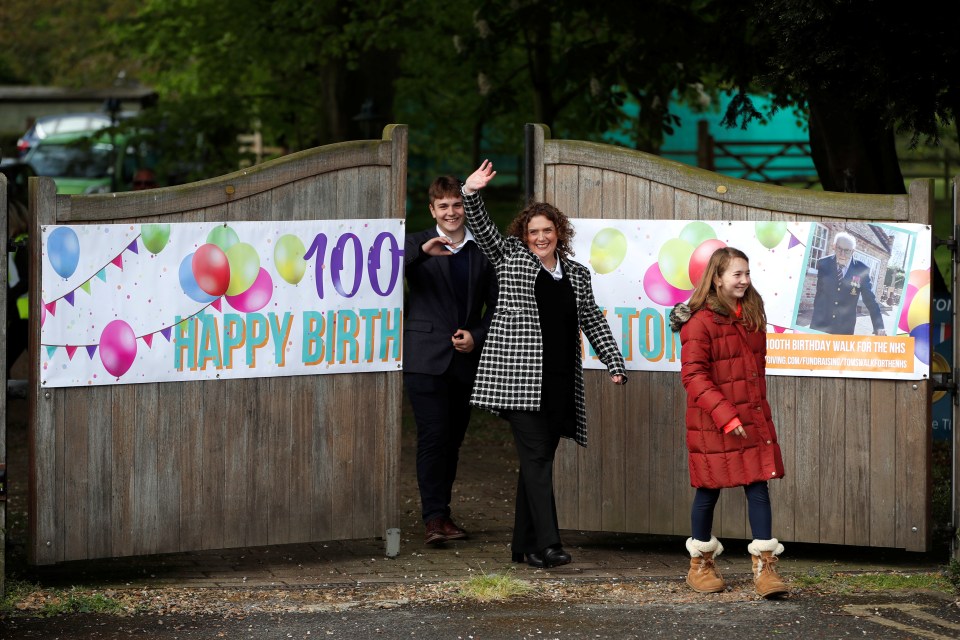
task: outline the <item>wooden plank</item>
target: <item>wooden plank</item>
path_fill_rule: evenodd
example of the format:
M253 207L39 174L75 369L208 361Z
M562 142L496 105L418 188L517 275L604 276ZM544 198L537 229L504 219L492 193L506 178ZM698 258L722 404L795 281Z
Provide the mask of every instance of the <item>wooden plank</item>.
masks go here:
M136 420L132 413L134 409L126 394L117 392L121 386L110 387L109 405L112 440L112 528L112 556L117 557L132 555L136 547L136 514L134 506L135 495L136 451Z
M170 393L176 393L180 399L178 422L181 434L177 456L180 462L179 477L179 551L203 549L204 513L203 470L207 425L196 417L204 415L204 383L181 382L170 385Z
M181 419L182 403L182 396L170 387L184 383L165 383L157 385L156 451L157 457L157 518L156 547L149 553L167 553L179 551L181 547L181 474L186 473L184 438L187 437L185 426ZM91 557L105 557L98 554Z
M160 526L159 510L158 449L158 419L161 411L158 384L122 385L114 387L114 400L133 410L125 417L133 427L133 453L131 508L133 531L133 555L144 555L156 552L158 544L158 530Z
M897 403L896 422L898 426L897 461L898 478L903 480L898 486L899 505L897 523L897 546L910 551L928 551L932 542L931 516L932 469L930 463L932 456L932 432L930 418L930 396L929 381L923 381L903 382L897 385Z
M58 406L54 394L60 394L60 390L41 389L42 381L40 374L40 323L35 314L30 314L28 348L30 366L29 371L28 400L33 418L30 422L28 440L30 458L33 462L29 472L30 493L28 497L28 538L31 542L28 547L28 559L31 564L45 565L58 561L63 558L63 548L58 537L61 522L59 518L55 472L57 461L55 442L56 423L62 424L62 415L58 417L56 413ZM56 187L52 178L37 178L29 180L30 222L29 241L30 245L29 300L31 309L40 309L42 285L41 278L42 266L41 225L54 224L56 219Z
M625 500L625 532L643 532L651 530L650 509L651 496L650 489L652 476L651 459L661 453L652 449L651 438L650 388L647 382L647 374L637 371L628 371L628 383L624 390L625 402L623 410L625 415L622 421L624 432L625 469L623 473ZM645 219L649 216L650 204L650 185L648 181L632 176L626 176L624 182L624 215L632 219ZM650 303L645 300L638 300L638 307L645 307ZM638 317L636 330L640 332ZM636 353L635 358L643 357Z
M370 537L386 533L379 528L377 515L378 507L376 494L382 490L384 479L381 474L381 466L376 456L377 433L385 428L380 415L363 421L353 421L352 426L355 436L353 443L352 487L353 499L351 507L353 529L349 537L354 538ZM375 394L377 387L375 372L350 376L344 376L338 382L343 383L341 388L351 412L372 399L378 403L374 406L382 407L383 403Z
M5 364L7 360L7 347L9 343L7 333L8 320L7 313L7 302L8 290L6 286L0 294L0 339L3 343L0 352ZM0 176L0 231L6 239L10 237L9 222L7 218L7 180L5 176ZM0 399L0 424L5 425L0 431L0 464L7 465L6 429L7 421L7 395L5 391ZM5 595L6 581L6 535L1 535L0 540L0 596ZM0 282L8 282L8 254L6 242L0 250ZM7 532L6 515L6 500L0 504L0 531ZM5 365L0 372L0 384L4 390L7 390L7 369ZM4 491L9 491L9 480L5 479Z
M792 516L796 510L796 496L798 489L796 477L797 469L795 462L797 455L797 434L799 426L797 422L797 400L795 379L784 376L767 376L768 400L771 406L774 423L784 463L785 471L784 477L768 483L773 519L773 536L779 539L788 540L795 540L795 523Z
M227 397L225 381L214 380L195 383L201 385L204 399L200 421L204 424L202 446L202 472L200 491L202 496L203 526L201 533L201 548L210 549L223 548L225 539L224 522L225 508L226 456L225 443L227 432L225 409L232 399Z
M844 478L844 544L862 546L870 545L870 497L872 492L870 485L870 430L870 421L865 417L870 415L871 404L870 381L865 379L846 380L846 421L842 426L845 433L844 462L845 473Z
M323 422L329 426L327 445L330 465L333 471L330 488L332 495L332 539L347 539L353 537L355 528L354 521L355 517L354 504L357 498L354 492L363 474L357 469L356 456L358 433L350 417L355 410L350 391L351 383L349 376L342 374L324 376L330 381L329 394L322 408Z
M381 499L381 519L384 528L399 527L400 521L400 465L402 406L402 373L398 371L383 374L384 386L384 416L387 427L380 433L384 470L384 490L379 494Z
M679 421L675 408L678 402L685 402L685 395L676 372L656 372L649 374L648 390L650 425L650 449L649 484L651 533L671 534L680 531L689 533L689 507L692 496L687 473L685 486L679 488L684 480L678 478L678 473L684 473L687 468L684 424L681 412ZM675 217L674 189L670 186L654 182L649 182L649 217L653 220L669 220ZM687 523L680 529L677 524L685 518Z
M253 474L254 480L252 509L264 509L267 544L282 544L292 539L292 512L296 505L306 504L300 500L307 498L305 494L294 495L293 483L298 474L295 464L295 444L292 396L295 388L301 387L303 382L299 378L268 378L264 380L264 392L270 401L258 403L258 433L263 434L257 441L253 463Z
M628 505L627 480L627 468L626 432L629 427L626 409L627 388L611 384L608 370L598 372L600 392L597 401L600 408L600 420L606 435L600 442L594 440L594 445L600 450L602 474L600 478L601 506L601 528L605 531L627 531L626 521ZM601 202L600 213L603 219L622 220L627 219L626 178L623 174L606 171L601 174L600 194ZM606 309L605 313L616 322L615 309ZM599 274L593 277L597 279L604 277ZM580 260L586 260L587 256L582 256Z
M62 448L58 447L63 454L62 461L57 471L58 483L62 483L63 507L63 521L71 524L65 528L63 539L65 559L84 558L87 553L88 523L88 500L89 482L88 478L89 430L98 427L97 410L86 403L82 395L72 391L71 406L76 408L76 415L85 415L93 418L94 427L86 420L70 421L60 425L58 439L62 444Z
M773 520L773 537L784 540L793 540L795 536L795 524L793 515L796 511L796 497L798 492L806 490L797 481L797 433L804 425L798 421L798 405L804 400L798 399L797 388L797 378L790 376L771 376L768 370L767 377L768 400L770 404L774 423L784 463L784 477L768 483L771 501ZM743 207L733 206L729 215L731 220L746 219L746 213ZM771 211L770 220L794 221L795 216ZM761 295L768 299L777 293L773 291L760 291Z
M821 422L821 387L834 384L834 380L824 380L804 377L795 379L797 401L795 419L797 427L796 438L795 459L789 464L795 471L795 483L798 488L793 515L794 540L800 542L819 542L820 535L821 458L819 454ZM826 490L833 491L834 487L827 487Z
M237 547L247 544L246 527L263 528L262 513L251 513L248 494L252 491L250 465L255 453L250 450L251 431L256 428L254 421L245 418L259 414L255 379L238 380L233 379L220 381L225 401L221 408L222 432L223 483L222 487L222 547Z
M553 471L555 496L560 529L579 528L581 515L579 510L583 488L581 484L581 447L570 441L563 441L558 448ZM549 172L553 174L545 188L548 201L570 217L576 217L579 205L579 174L576 167L566 166L557 166ZM589 431L589 413L588 416L588 446L593 437Z
M846 480L845 457L847 418L846 408L848 380L830 379L821 386L821 427L819 435L820 532L819 542L833 544L843 544L844 526L844 492L838 488L843 487Z
M896 545L897 515L897 475L891 471L897 469L897 434L900 426L889 417L897 415L897 382L875 380L870 383L870 412L865 418L869 423L870 430L869 437L870 463L869 525L871 546L892 547Z
M592 528L603 525L604 501L612 497L604 493L605 484L604 477L609 473L616 473L615 469L605 469L604 444L609 440L617 440L615 426L604 419L604 407L602 401L602 385L607 378L606 374L595 370L584 370L584 378L588 433L588 446L578 448L578 467L580 471L578 486L578 527L583 528L590 523ZM571 218L597 218L603 215L603 175L600 170L580 168L577 175L575 203L570 193L571 203L565 211ZM583 337L584 354L584 361L591 359L589 342ZM590 258L578 256L582 264Z
M897 423L900 428L898 443L898 471L902 452L904 474L897 477L903 479L902 520L898 515L898 525L902 522L903 527L898 527L898 542L906 549L912 551L928 551L932 543L931 511L932 477L931 380L927 379L898 384L897 402ZM916 180L909 186L910 212L910 221L918 224L933 225L933 180ZM932 318L932 306L927 310Z

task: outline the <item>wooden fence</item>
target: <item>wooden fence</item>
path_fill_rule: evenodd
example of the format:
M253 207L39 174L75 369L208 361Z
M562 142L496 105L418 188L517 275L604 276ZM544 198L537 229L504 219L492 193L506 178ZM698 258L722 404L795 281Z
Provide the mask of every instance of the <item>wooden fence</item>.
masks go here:
M774 536L786 541L928 550L931 543L931 471L930 380L912 381L772 376L768 378L768 393L786 465L786 478L770 483L774 514ZM844 220L932 224L932 181L915 181L906 196L857 195L803 191L735 179L643 153L607 145L552 139L543 125L527 125L527 169L534 199L549 201L572 217L651 220L690 219L717 220ZM683 422L685 395L676 372L634 372L625 390L609 384L603 371L586 371L591 446L585 449L567 442L562 445L555 472L561 528L689 536L692 490L689 484ZM750 539L743 492L725 491L717 508L714 531L719 537Z
M397 523L402 381L400 372L304 376L43 389L39 383L39 315L30 317L30 442L29 559L32 564L194 550L382 536ZM57 196L52 179L31 179L31 309L40 309L40 236L44 225L122 223L381 218L403 218L406 198L407 130L403 125L387 126L382 140L347 142L301 152L229 175L184 186L129 193L88 196Z

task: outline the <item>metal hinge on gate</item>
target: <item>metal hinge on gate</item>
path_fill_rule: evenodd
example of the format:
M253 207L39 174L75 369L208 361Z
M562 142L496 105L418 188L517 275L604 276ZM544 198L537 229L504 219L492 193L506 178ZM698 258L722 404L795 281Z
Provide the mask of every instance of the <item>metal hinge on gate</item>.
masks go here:
M949 247L952 253L952 259L955 264L960 263L960 251L958 251L958 238L960 238L960 225L954 225L954 233L952 237L948 239L945 239L934 237L934 247L945 246Z
M958 382L960 379L960 369L954 368L952 371L931 373L932 391L942 391L953 394L953 404L960 407L960 395L957 394L960 389Z

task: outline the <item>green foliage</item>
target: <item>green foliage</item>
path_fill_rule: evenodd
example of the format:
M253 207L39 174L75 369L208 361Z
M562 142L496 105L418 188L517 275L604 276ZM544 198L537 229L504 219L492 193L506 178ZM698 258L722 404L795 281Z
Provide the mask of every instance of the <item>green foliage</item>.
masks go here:
M794 586L824 589L843 593L862 592L918 590L930 590L951 593L956 589L952 578L942 573L923 573L909 574L885 572L856 574L836 573L820 570L816 570L791 576Z
M937 146L960 103L960 42L950 30L960 12L960 4L923 1L907 10L875 1L771 0L732 3L719 0L663 0L585 5L571 0L465 0L459 3L413 0L400 4L386 0L234 0L94 0L77 4L46 0L8 0L0 5L0 23L19 25L0 32L0 79L8 82L106 87L121 77L153 86L161 97L151 119L162 157L177 159L166 171L180 179L214 176L236 169L241 161L236 135L257 131L281 153L349 139L378 137L382 126L392 121L410 124L410 179L416 189L440 172L465 172L484 158L517 158L522 152L522 126L528 122L545 122L558 138L597 140L614 127L627 133L636 148L657 153L664 136L679 123L669 107L677 99L703 105L722 90L741 90L728 114L731 124L766 118L746 96L751 89L773 94L772 108L806 109L808 104L833 100L863 120L906 130L916 145L921 135ZM625 116L622 108L627 100L640 106L637 115Z
M40 588L35 585L24 581L12 579L8 577L5 582L5 588L2 599L0 599L0 617L9 615L17 610L16 604L24 599L31 593Z
M17 612L23 608L40 617L50 617L63 614L94 613L120 615L128 613L125 607L115 598L100 592L89 592L74 586L67 590L53 589L44 589L37 585L22 581L11 580L6 582L6 592L0 604L0 616L8 616Z
M947 569L947 578L954 589L955 593L960 593L960 562L956 558L952 558Z
M485 602L505 600L514 597L527 595L533 592L534 588L529 582L505 575L484 573L460 584L457 595L473 600Z

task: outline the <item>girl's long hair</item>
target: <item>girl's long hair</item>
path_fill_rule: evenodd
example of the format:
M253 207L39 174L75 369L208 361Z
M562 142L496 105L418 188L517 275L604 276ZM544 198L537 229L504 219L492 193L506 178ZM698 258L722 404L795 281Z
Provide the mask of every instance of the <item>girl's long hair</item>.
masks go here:
M734 258L741 258L749 264L749 260L745 253L733 247L723 247L715 251L711 256L701 279L695 288L688 303L692 313L706 307L711 299L715 300L720 304L726 305L716 289L715 280L723 275ZM766 326L766 319L763 301L751 282L741 300L742 313L741 320L750 331L764 331Z

